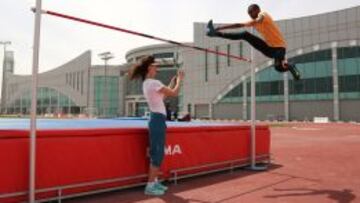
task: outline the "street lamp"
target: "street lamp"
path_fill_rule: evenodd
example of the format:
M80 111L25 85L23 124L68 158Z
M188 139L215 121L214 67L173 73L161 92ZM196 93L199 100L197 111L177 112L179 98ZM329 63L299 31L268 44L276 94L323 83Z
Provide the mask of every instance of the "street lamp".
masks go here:
M109 60L114 58L114 55L110 52L104 52L97 55L100 57L103 61L104 59L104 81L105 79L104 86L103 103L103 116L105 116L107 115L108 105L108 92L107 75L107 68L108 62Z
M6 47L9 45L11 45L11 41L0 41L0 45L3 45L4 49L3 60L3 78L2 82L1 97L1 113L5 113L6 103L6 85L6 53Z

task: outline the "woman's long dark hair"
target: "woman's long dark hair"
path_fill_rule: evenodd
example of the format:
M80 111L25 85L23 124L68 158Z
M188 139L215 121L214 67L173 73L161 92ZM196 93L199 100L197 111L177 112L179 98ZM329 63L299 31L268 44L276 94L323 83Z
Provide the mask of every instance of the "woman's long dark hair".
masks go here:
M141 61L139 62L132 67L129 72L129 76L130 80L138 79L141 78L143 82L146 78L146 74L147 76L149 66L154 63L155 60L153 56L146 56L139 60Z

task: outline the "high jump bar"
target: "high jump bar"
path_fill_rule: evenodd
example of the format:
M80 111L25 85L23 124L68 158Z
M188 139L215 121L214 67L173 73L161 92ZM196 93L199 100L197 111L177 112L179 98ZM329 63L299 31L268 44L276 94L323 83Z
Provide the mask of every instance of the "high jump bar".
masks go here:
M106 24L86 19L73 16L48 10L41 10L41 13L57 17L66 19L83 23L95 26L113 30L130 34L155 40L164 42L176 45L183 47L190 48L197 50L215 54L223 56L228 57L242 61L249 62L251 62L251 60L240 56L229 54L223 52L196 46L182 43L176 41L170 40L139 32L126 29L119 27ZM34 7L32 10L35 11Z

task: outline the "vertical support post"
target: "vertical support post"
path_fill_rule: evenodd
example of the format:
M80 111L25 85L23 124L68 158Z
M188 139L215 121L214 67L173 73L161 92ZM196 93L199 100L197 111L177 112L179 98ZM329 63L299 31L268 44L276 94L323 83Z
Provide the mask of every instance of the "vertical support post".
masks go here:
M211 101L211 103L209 103L209 119L213 119L213 111L214 105Z
M289 76L288 72L285 72L283 76L284 78L284 112L285 120L287 123L290 119L289 112Z
M251 61L250 65L251 71L251 164L250 169L254 171L262 171L267 169L267 167L264 167L256 166L256 76L256 68L254 60L256 58L254 57L255 51L253 47L252 46L250 52L251 56ZM251 33L254 33L253 29Z
M108 92L107 75L107 59L103 60L105 61L104 72L104 86L103 103L103 117L107 117L108 115L106 114L108 114L107 110L108 106Z
M62 203L62 189L61 187L58 191L58 203Z
M57 92L57 114L60 115L58 114L63 114L62 109L60 112L60 92Z
M340 117L340 109L339 104L340 106L339 97L339 84L338 73L337 52L337 44L335 41L332 45L332 66L333 84L333 117L334 121L339 121Z
M244 77L242 78L243 90L243 97L242 106L243 110L242 108L243 114L243 120L245 121L249 120L248 119L247 113L248 115L247 108L247 84L246 77Z
M22 116L23 114L23 110L22 112L23 106L23 97L21 93L20 98L20 109L18 113Z
M42 0L36 0L35 23L34 32L33 53L32 76L32 96L31 111L30 134L30 149L29 158L30 162L29 167L29 203L35 203L36 197L36 126L37 104L37 90L39 62L40 37L41 23L41 6Z
M251 114L250 112L251 120L251 167L252 169L256 167L256 97L255 99L256 93L256 89L255 84L256 86L256 80L255 76L256 72L255 72L254 53L254 48L251 47L250 53L251 55L251 61L250 65L251 71Z

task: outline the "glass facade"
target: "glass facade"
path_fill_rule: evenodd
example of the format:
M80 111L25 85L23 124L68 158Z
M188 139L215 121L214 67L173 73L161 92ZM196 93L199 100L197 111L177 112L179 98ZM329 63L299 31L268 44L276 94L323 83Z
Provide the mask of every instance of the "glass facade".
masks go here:
M290 61L296 64L302 76L302 79L298 81L294 81L290 75L289 77L289 90L290 100L333 100L333 93L332 58L332 53L331 49L327 49L306 54L292 58Z
M174 58L174 53L172 52L165 52L163 53L157 53L153 54L154 58L157 59L163 59L170 58L170 59Z
M160 80L162 83L166 85L169 84L173 76L174 76L177 74L177 70L175 67L169 66L171 67L165 66L167 67L160 67L156 76L156 79ZM143 94L142 89L142 81L140 80L136 80L130 81L128 77L126 83L127 85L126 90L126 94L127 96L136 95L141 95Z
M97 114L101 116L111 117L115 117L118 116L119 108L119 77L115 76L95 76L93 82L94 80L94 102Z
M360 99L360 47L359 46L355 47L338 48L337 53L338 51L338 63L339 81L339 85L340 99Z
M45 87L40 87L42 88L38 88L37 107L37 114L56 113L69 113L76 114L80 113L80 107L75 104L69 97L53 89ZM28 91L21 95L20 99L15 100L15 102L9 106L9 113L24 114L29 114L31 107L31 93L32 92Z
M296 64L302 76L302 79L298 81L293 81L291 74L289 74L289 91L290 101L313 100L333 100L333 73L332 50L330 49L318 51L305 54L289 59L289 61ZM338 66L340 99L360 99L360 47L342 47L337 49L338 57L337 62ZM257 73L256 78L256 100L259 102L276 102L284 100L284 89L283 74L276 72L274 67L270 66ZM236 87L225 95L220 102L225 103L238 103L242 102L243 93L242 90L242 83ZM250 82L248 82L247 87L248 96L250 96Z

